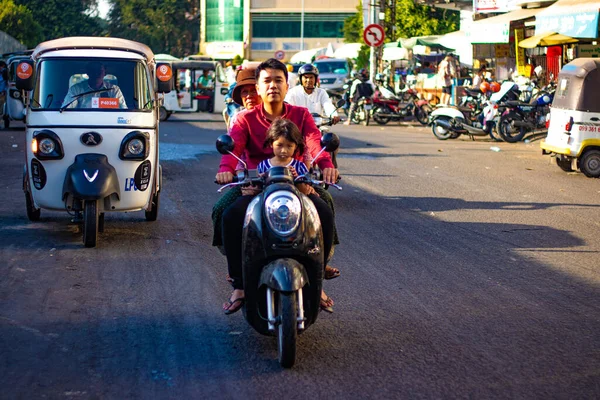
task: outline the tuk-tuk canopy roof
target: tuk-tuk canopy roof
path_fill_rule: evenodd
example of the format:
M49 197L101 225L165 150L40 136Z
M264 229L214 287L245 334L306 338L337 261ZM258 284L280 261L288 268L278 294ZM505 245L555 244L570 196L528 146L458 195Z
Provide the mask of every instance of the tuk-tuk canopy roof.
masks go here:
M600 112L600 91L597 89L600 84L600 59L594 58L578 58L563 67L559 74L556 91L553 103L553 107L581 111L596 112Z
M210 70L215 70L218 63L219 62L213 61L188 60L186 61L175 61L171 63L173 69L185 69L196 70L200 69L205 70L205 69Z
M33 51L32 58L35 59L44 53L56 50L79 49L94 49L117 50L134 52L143 56L149 61L154 60L154 55L151 49L146 45L133 41L121 38L103 37L69 37L47 41L39 44Z

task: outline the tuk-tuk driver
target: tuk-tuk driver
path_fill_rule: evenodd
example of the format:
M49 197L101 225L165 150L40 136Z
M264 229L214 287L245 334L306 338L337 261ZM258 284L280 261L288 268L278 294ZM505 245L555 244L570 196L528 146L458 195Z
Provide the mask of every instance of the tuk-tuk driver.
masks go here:
M198 88L201 89L207 89L212 90L214 86L212 79L209 74L209 70L208 69L204 69L202 74L198 79Z
M62 107L71 108L115 108L126 109L127 107L124 97L119 87L104 81L106 73L105 66L100 62L89 62L86 66L86 72L88 76L88 80L83 81L70 87L68 92L63 102ZM115 99L118 104L112 104L108 103L104 106L97 100L93 98ZM76 98L77 96L89 92L89 94Z

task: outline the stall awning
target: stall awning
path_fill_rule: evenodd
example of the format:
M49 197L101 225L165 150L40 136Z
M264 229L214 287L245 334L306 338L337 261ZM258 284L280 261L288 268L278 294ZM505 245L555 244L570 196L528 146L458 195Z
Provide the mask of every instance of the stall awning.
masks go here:
M554 32L577 38L598 38L598 31L600 2L597 0L558 0L557 2L548 7L536 17L535 33Z
M305 50L301 51L293 55L290 60L290 63L294 64L305 63L311 63L313 59L320 55L325 55L327 47L322 47L320 48Z
M388 43L384 45L383 51L382 60L386 61L390 61L401 60L409 59L409 53L407 49L402 47L399 42L391 42L393 43Z
M519 9L497 16L477 21L471 24L466 31L467 37L472 44L483 43L509 43L510 29L510 25L511 21L517 21L527 19L535 16L546 8L537 8L535 9Z
M519 46L525 48L534 48L540 46L550 46L559 45L578 42L580 40L565 35L559 34L555 32L549 32L545 33L537 34L533 36L523 40L518 43Z

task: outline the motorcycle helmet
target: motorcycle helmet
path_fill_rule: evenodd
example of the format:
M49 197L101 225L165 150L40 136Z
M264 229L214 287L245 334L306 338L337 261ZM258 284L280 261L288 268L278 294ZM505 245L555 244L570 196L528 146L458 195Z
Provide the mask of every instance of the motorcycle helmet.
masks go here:
M553 96L548 93L543 93L542 95L538 97L536 101L538 105L542 106L547 105L552 103L553 97L552 99Z
M480 88L481 92L486 93L491 90L490 85L488 82L483 82L480 84Z
M379 73L377 75L376 73L375 80L377 82L384 82L385 80L385 76L383 74Z
M490 84L490 88L492 92L496 93L500 91L501 85L497 82L493 82Z
M317 67L311 64L304 64L304 65L300 67L298 71L298 76L301 84L302 82L302 77L307 74L311 74L314 75L316 80L318 80L319 72Z

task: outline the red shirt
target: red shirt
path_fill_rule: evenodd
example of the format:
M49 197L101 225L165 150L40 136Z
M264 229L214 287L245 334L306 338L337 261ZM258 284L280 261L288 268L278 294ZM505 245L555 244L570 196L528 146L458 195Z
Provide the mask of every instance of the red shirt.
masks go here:
M233 153L248 163L248 169L256 169L260 162L273 156L272 147L263 148L267 130L272 123L267 118L262 104L253 109L238 115L229 133L235 142ZM316 126L312 117L306 108L284 103L284 112L281 117L295 123L304 136L305 148L312 158L321 150L320 140L322 135ZM234 172L238 163L234 157L228 154L222 156L219 172ZM334 168L329 153L323 152L318 158L317 163L320 168ZM298 155L294 158L302 160L302 155Z

